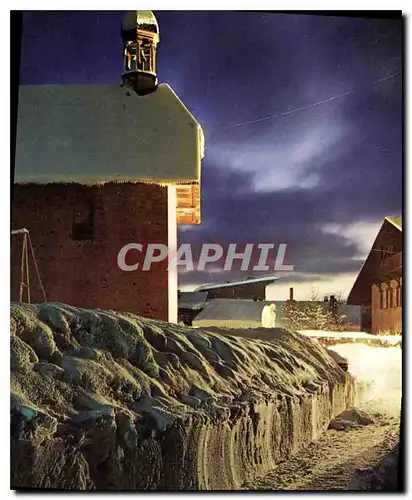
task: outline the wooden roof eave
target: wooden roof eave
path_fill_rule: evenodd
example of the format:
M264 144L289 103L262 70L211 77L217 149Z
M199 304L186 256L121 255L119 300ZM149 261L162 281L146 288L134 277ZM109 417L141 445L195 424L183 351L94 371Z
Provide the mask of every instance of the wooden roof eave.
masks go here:
M197 183L176 185L177 205L177 225L196 225L201 223L200 193L200 182Z

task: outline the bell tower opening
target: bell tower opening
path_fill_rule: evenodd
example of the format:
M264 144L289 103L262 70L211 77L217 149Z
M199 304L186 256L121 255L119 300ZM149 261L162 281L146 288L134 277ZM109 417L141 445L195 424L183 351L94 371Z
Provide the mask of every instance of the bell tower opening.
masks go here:
M125 14L123 18L121 30L124 50L124 71L122 75L122 84L131 88L139 95L144 95L154 91L157 85L156 62L156 49L159 42L159 30L157 20L151 11L133 11Z

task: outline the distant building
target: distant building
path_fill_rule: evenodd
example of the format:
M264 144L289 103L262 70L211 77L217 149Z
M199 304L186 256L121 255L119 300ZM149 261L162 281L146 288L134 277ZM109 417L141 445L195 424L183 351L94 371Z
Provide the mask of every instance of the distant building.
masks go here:
M245 299L212 299L206 302L203 308L198 314L194 315L192 322L192 326L199 327L209 327L213 326L231 328L257 328L262 326L262 314L263 308L267 305L274 304L276 308L276 327L285 327L285 307L288 302L282 301L256 301ZM360 307L341 304L339 306L339 314L344 315L343 330L348 331L359 331L360 327ZM299 301L295 302L295 306L299 308L312 302Z
M375 333L388 332L397 333L402 331L402 246L403 242L402 233L402 218L386 217L367 257L359 273L348 298L348 304L360 305L362 309L362 316L361 327L363 331Z
M179 301L178 310L179 322L182 322L191 327L194 319L201 312L210 301L216 298L224 299L225 298L248 301L262 302L265 298L265 290L267 285L273 283L278 279L274 276L263 276L255 278L247 278L243 280L232 281L224 283L218 283L203 285L199 287L193 292L179 292ZM262 303L258 308L260 307L260 313L263 308Z
M265 306L276 302L266 301L258 301L243 299L244 300L234 299L212 299L206 303L203 310L193 319L193 327L210 327L241 328L260 328L262 325L262 311Z
M197 289L204 291L181 292L179 299L179 320L190 326L203 327L211 326L233 328L256 328L262 326L262 311L266 305L274 304L276 312L276 327L285 327L285 307L292 304L298 308L302 308L306 305L313 304L313 301L294 301L294 291L291 287L288 301L272 301L255 299L257 298L251 294L257 290L252 288L247 292L248 288L242 289L249 280L244 281L202 286ZM347 331L360 331L361 311L360 306L339 303L337 309L339 315L344 316L343 322L343 329ZM235 295L243 294L248 298L214 298L216 290L232 289ZM334 303L334 295L319 303L330 310L330 306ZM254 278L263 280L274 279L273 278ZM260 286L266 286L265 281L261 281Z
M267 286L275 282L278 278L274 276L260 276L262 277L249 278L242 280L226 282L227 283L208 284L200 286L195 290L198 292L208 292L208 300L215 298L246 299L259 300L265 300L265 291Z
M152 12L129 12L124 18L122 28L124 67L121 85L47 85L21 86L19 96L15 175L12 205L12 229L29 229L40 274L48 300L89 308L101 308L127 311L162 320L177 322L177 271L168 268L167 259L153 264L149 272L142 270L144 252L149 243L166 245L172 251L177 248L177 224L200 224L200 179L204 145L202 128L167 83L157 85L156 66L156 46L159 41L159 29ZM20 300L21 242L13 235L11 300ZM132 271L120 270L117 261L119 251L129 243L143 244L142 253L135 249L128 252L126 262L131 265L139 261L139 269ZM44 300L34 274L30 278L31 302L39 302Z
M204 308L206 304L207 300L207 292L179 292L178 299L179 297L178 308L178 320L188 326L192 326L193 320Z

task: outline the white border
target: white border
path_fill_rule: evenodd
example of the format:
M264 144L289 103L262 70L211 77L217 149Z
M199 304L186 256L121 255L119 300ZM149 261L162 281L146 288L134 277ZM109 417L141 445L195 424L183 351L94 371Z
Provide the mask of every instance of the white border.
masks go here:
M369 10L385 10L389 9L402 10L407 15L410 10L409 4L405 1L393 1L389 4L380 0L364 2L349 0L334 2L332 7L330 2L316 0L311 2L296 1L290 1L285 5L276 5L272 1L260 2L259 7L249 2L224 2L213 0L191 3L187 1L156 0L151 2L141 1L138 6L141 9L164 10L262 10L266 11L277 10ZM56 4L49 1L36 2L35 7L32 2L22 1L7 2L3 4L8 9L2 9L4 13L2 30L0 31L2 56L2 68L10 68L10 23L6 20L10 9L30 10L114 10L115 5L111 2L87 2L76 0L69 3L60 3L56 9ZM9 79L3 72L2 85L2 107L1 111L3 148L1 149L3 158L3 178L0 186L2 203L10 207L9 186L9 174L10 156L9 152L10 140L10 132ZM1 382L1 397L4 402L9 400L9 378L10 368L7 354L9 350L9 338L7 334L7 326L9 322L9 281L3 272L0 310L5 327L0 338L2 343L1 348L4 358L1 364L2 373ZM10 466L9 451L4 443L9 443L9 414L5 411L0 413L1 421L1 428L3 432L1 462L3 474L1 476L1 499L13 494L9 490L9 474ZM1 260L9 269L10 244L9 210L0 210L0 221L2 228L3 242L1 246ZM407 370L407 383L405 392L410 400L410 392L412 387L411 370ZM124 10L131 10L136 9L136 3L128 0L121 5ZM405 122L406 128L405 143L411 145L411 130ZM411 248L411 237L409 231L409 223L407 222L407 248ZM412 418L405 418L407 436L410 436L410 425ZM412 215L410 208L412 202L410 202L406 212L406 222ZM412 53L410 36L407 42L407 55ZM410 298L409 293L404 307L410 311ZM37 497L52 498L54 494L44 494L39 493ZM409 316L404 330L409 338ZM405 159L410 165L410 147ZM409 174L406 188L409 192L411 176ZM409 456L409 438L406 444L406 456ZM93 498L105 498L106 494L96 494ZM346 493L353 498L362 494ZM406 79L410 91L410 77ZM407 468L405 463L405 479L407 480ZM408 265L407 282L409 282L409 267ZM216 493L215 498L224 495ZM323 496L323 494L313 494L312 496Z
M177 194L175 185L170 185L167 187L168 209L168 225L167 229L168 235L168 253L172 256L176 255L178 247L177 244ZM171 323L178 323L178 270L176 265L169 263L168 268L168 321Z

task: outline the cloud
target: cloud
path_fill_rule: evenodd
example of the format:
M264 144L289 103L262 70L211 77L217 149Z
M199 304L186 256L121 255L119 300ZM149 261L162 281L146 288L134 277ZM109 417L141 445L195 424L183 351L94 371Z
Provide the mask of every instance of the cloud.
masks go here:
M253 136L240 142L235 138L226 139L224 133L222 139L216 134L212 135L207 155L208 159L215 165L223 169L228 169L239 172L248 172L253 174L253 188L257 191L270 191L275 192L295 188L311 189L317 186L322 181L318 170L327 162L334 158L336 150L345 137L345 126L335 119L331 121L327 117L327 113L323 113L324 119L314 123L306 123L301 121L293 130L283 124L274 124L272 128L258 137Z
M253 183L254 173L224 170L209 163L205 166L204 193L202 204L203 217L206 223L193 229L189 228L183 233L179 233L179 241L196 245L213 242L221 244L272 243L276 246L283 242L287 244L289 259L295 266L295 272L328 276L335 274L352 272L354 277L360 268L368 250L371 246L384 217L399 210L399 198L366 196L364 185L342 185L337 190L333 183L319 186L313 189L291 189L278 192L259 192L254 190ZM181 277L181 284L192 282L200 283L207 276L194 273L187 273ZM386 190L396 190L396 181L394 188L387 184ZM222 277L223 281L231 279L229 275Z
M334 223L330 224L326 224L321 227L321 230L324 234L341 235L357 244L359 251L359 258L364 258L369 252L374 241L383 222L381 219L374 222L357 222L349 224L338 224Z

